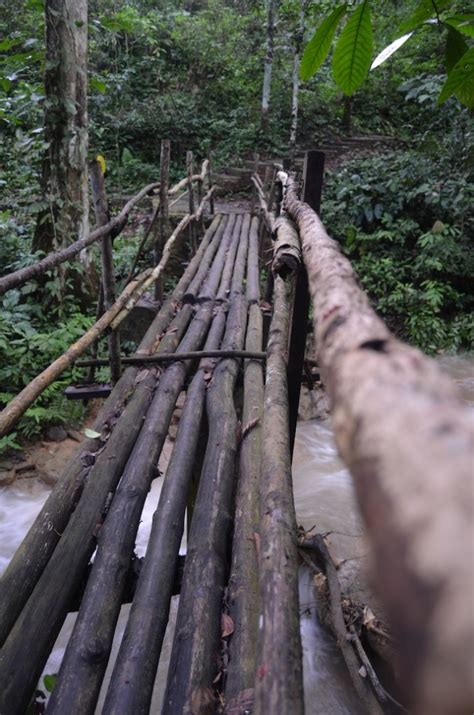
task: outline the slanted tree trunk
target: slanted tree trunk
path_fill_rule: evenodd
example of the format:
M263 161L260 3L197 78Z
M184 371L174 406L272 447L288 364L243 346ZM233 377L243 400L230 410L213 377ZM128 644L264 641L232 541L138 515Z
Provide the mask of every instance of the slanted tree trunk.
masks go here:
M261 127L262 131L266 130L268 123L269 108L271 92L271 82L273 63L274 42L275 18L278 0L266 0L267 14L266 41L266 53L264 65L264 74L261 109Z
M305 13L307 0L301 0L299 25L294 36L293 46L294 46L292 83L292 95L291 118L289 149L289 157L291 162L294 161L296 146L298 118L299 82L299 76L301 53L304 35L305 25Z
M42 175L42 184L44 199L47 205L39 215L32 249L48 252L62 248L87 234L89 230L89 209L87 159L88 146L87 111L87 0L45 0L46 38L45 91L45 138L49 145L43 160ZM64 279L64 269L60 269L60 274Z

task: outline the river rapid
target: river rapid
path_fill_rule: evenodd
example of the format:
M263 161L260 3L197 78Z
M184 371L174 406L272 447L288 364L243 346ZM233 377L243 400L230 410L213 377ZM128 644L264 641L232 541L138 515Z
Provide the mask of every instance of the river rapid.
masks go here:
M312 421L298 423L293 468L294 493L298 524L308 530L315 526L319 532L332 532L331 538L335 553L358 561L358 572L365 572L367 556L362 527L350 476L338 457L329 421ZM301 630L303 646L306 713L310 715L361 715L344 665L334 640L319 623L316 614L311 571L300 569L300 598ZM50 492L50 488L35 479L30 480L22 479L7 487L0 488L0 573L5 568ZM445 356L438 359L439 363L459 385L463 399L474 406L474 357ZM174 597L170 622L163 647L151 712L159 714L171 647L172 634L177 608L178 597ZM156 479L147 499L137 539L137 554L143 557L151 526L152 516L159 498L162 479ZM57 673L75 617L69 614L44 671L49 674ZM123 606L109 666L110 671L126 621L129 607ZM360 585L357 580L350 587L356 592ZM104 694L103 692L96 712L100 712Z

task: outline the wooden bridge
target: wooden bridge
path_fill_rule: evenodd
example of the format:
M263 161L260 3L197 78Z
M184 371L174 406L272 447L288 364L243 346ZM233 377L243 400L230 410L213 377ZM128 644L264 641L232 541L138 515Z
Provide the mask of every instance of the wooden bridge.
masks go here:
M116 299L112 274L104 259L103 308L94 327L8 405L0 416L0 432L5 433L47 384L71 364L107 329L114 387L93 427L96 434L85 441L53 491L0 582L0 713L10 715L25 712L69 609L79 612L48 707L47 713L94 713L104 676L120 609L130 586L135 539L145 501L179 396L186 391L178 432L154 518L149 544L133 592L129 618L106 694L102 713L148 713L173 593L181 594L162 713L302 713L304 709L297 581L299 556L291 480L291 454L305 349L310 288L319 367L329 389L339 450L351 469L375 553L379 591L399 641L401 680L411 705L420 713L461 713L473 694L468 674L474 627L466 597L471 587L469 484L473 431L453 388L430 360L396 340L372 310L350 266L317 218L324 158L316 152L307 156L301 202L294 178L281 170L271 191L254 175L259 207L254 214L215 215L202 237L198 236L205 201L212 197L212 186L157 251L157 266L133 278ZM172 293L166 298L125 371L114 330L148 287L161 277L173 245L188 226L197 249ZM110 222L103 212L94 236L42 261L49 267L71 259L89 241L102 240L104 257L111 248L111 232L125 221L123 214ZM266 238L262 225L271 228L273 257L272 314L261 301L260 272ZM367 713L384 711L371 682L357 675L354 684ZM0 279L0 291L29 279L33 267ZM161 191L161 229L168 219L163 181L143 191ZM183 186L192 198L192 181L205 182L208 168L194 178L190 166ZM179 553L187 513L188 541L183 571ZM343 640L351 634L342 620ZM453 548L452 529L459 537Z

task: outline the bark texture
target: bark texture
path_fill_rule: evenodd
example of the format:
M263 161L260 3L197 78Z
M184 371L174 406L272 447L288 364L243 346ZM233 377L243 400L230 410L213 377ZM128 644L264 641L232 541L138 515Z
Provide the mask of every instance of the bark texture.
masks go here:
M261 127L264 131L268 124L268 117L271 93L271 83L273 64L274 43L275 23L275 18L278 4L278 0L266 0L267 13L266 32L266 52L264 64L264 72L261 107Z
M416 713L435 715L457 714L473 711L474 685L471 668L474 645L474 622L472 617L474 545L474 490L471 482L474 459L474 426L472 416L461 402L452 383L430 359L396 339L372 309L348 260L342 255L336 242L329 238L316 213L297 198L295 183L285 173L279 174L286 186L284 207L299 227L312 296L317 358L331 398L333 423L339 451L352 472L360 505L375 552L376 584L400 646L400 668L407 697Z
M88 234L88 222L89 210L87 156L88 148L87 113L87 29L88 25L87 0L45 0L46 38L45 91L46 96L45 129L45 138L49 146L43 161L42 179L45 201L48 205L39 217L34 243L34 250L42 250L47 253L67 245L73 236L83 237Z
M274 311L269 336L264 407L261 485L261 508L259 570L260 611L257 666L255 682L255 714L260 715L279 712L300 715L304 712L302 671L302 658L299 625L298 564L295 515L292 489L290 453L286 355L289 334L290 304L289 287L278 274L275 278L274 299ZM294 290L294 276L291 281Z

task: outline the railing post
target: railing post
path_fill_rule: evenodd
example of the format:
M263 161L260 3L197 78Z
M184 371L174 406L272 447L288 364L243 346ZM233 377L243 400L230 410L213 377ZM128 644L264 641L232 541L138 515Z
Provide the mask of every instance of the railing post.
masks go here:
M303 262L297 280L293 306L291 332L289 348L288 367L289 417L290 443L291 455L293 451L296 430L301 383L305 354L310 301L307 272ZM303 173L303 183L302 200L308 204L319 214L320 208L324 169L325 153L313 150L306 152Z
M213 185L213 153L210 149L209 153L208 176L208 189L210 190ZM211 216L213 216L215 211L214 202L214 196L212 193L209 202L209 211Z
M192 181L193 171L193 151L187 151L186 156L186 163L188 183L189 213L192 216L195 212L194 190ZM195 253L197 247L196 244L196 225L194 220L189 223L189 240L192 253Z
M159 202L159 221L158 230L156 237L154 250L155 256L155 266L160 261L163 248L169 229L169 198L168 194L169 188L170 146L170 140L166 139L161 141L160 162L160 179ZM154 293L155 301L161 301L163 297L163 277L162 276L155 282Z
M103 292L103 303L106 311L115 303L115 280L113 258L112 234L108 233L102 238L101 247L102 280ZM94 161L91 167L90 176L94 209L96 220L98 226L104 225L109 222L109 215L102 168L98 161ZM110 332L108 339L111 381L112 386L118 381L121 375L120 344L118 329Z

